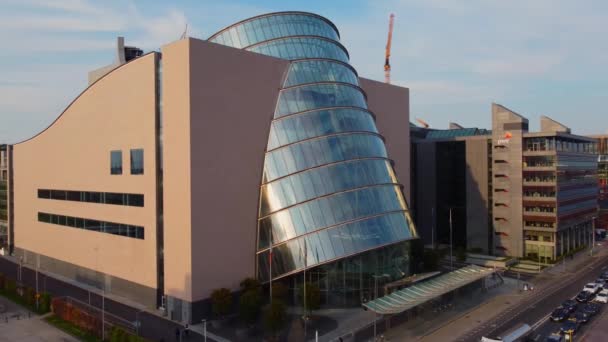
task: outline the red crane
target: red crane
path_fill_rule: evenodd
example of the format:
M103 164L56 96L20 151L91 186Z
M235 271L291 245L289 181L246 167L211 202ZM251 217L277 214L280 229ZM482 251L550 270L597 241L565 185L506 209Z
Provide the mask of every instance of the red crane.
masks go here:
M394 19L395 15L391 13L389 19L389 24L388 37L385 52L385 63L384 67L385 75L385 83L391 84L390 83L390 76L391 68L389 60L391 52L392 35L393 31Z

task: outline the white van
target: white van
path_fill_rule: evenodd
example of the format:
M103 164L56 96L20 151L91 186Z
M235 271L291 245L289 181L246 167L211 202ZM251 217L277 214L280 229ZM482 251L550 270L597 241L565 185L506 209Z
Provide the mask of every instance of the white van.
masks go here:
M597 294L594 300L595 302L604 303L608 303L608 290L606 289L603 290Z

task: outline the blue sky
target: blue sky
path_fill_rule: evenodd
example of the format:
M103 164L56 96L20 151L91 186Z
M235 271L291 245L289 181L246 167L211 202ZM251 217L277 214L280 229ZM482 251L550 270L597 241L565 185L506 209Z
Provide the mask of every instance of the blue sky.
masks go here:
M0 106L0 142L17 142L28 138L49 125L86 86L88 71L110 63L114 57L112 49L117 35L125 36L126 42L150 51L179 38L187 22L190 36L204 39L231 23L266 12L289 10L311 11L327 17L340 28L342 42L350 52L352 63L362 77L382 80L388 16L392 11L396 17L391 65L393 82L411 89L411 116L423 118L433 127L445 128L451 120L466 126L490 127L490 103L500 103L529 118L533 130L538 128L538 116L547 115L571 127L576 134L608 133L608 111L604 103L608 82L608 3L600 0L569 1L565 0L362 0L348 1L306 0L260 1L214 0L168 1L0 0Z

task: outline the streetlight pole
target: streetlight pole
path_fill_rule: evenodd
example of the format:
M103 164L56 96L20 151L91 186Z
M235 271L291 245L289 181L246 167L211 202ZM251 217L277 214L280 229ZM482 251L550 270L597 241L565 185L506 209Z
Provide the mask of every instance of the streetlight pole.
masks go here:
M203 330L204 342L207 342L207 330L206 326L207 320L205 319L202 320L203 326Z
M383 274L381 275L373 275L375 286L374 284L375 299L379 298L378 297L378 278L390 277L389 276L388 274ZM374 312L374 324L373 328L374 336L374 342L376 341L377 329L377 312Z
M453 269L453 240L452 242L453 236L453 230L452 211L453 207L450 207L449 210L449 219L450 239L450 271L454 270Z

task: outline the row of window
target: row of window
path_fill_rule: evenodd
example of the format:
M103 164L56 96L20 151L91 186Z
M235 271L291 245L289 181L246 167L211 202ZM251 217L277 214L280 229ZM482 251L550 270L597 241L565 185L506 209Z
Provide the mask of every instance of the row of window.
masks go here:
M138 226L108 222L82 218L38 212L38 221L41 222L59 225L93 231L128 237L139 239L144 239L144 227Z
M282 59L293 60L309 58L319 58L332 59L347 63L349 59L347 52L336 42L322 38L310 37L292 37L290 38L280 39L267 42L247 48L246 50Z
M243 48L257 43L282 37L307 35L314 36L320 36L335 40L339 39L337 32L328 23L322 19L308 15L296 14L280 14L260 17L245 22L232 27L210 39L213 42L238 48Z
M275 118L291 114L319 108L340 107L356 107L366 109L367 107L365 96L359 89L349 85L343 84L338 84L325 83L321 84L314 84L285 89L281 91Z
M144 175L144 149L130 149L130 166L132 175ZM121 150L115 150L110 152L110 170L112 175L120 175L123 173L122 152Z
M129 206L144 207L144 194L138 194L115 193L105 192L73 191L60 190L38 189L38 198L45 199L61 200L83 202L108 204Z
M288 87L303 84L322 82L337 82L348 83L359 86L358 78L354 71L346 65L334 61L324 60L305 60L292 63L284 87Z

